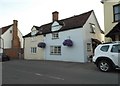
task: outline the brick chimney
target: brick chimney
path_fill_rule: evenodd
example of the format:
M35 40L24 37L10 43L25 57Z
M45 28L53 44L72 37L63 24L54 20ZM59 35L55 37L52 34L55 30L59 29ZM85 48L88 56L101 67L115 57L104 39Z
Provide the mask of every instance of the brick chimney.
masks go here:
M56 11L52 13L52 17L53 21L57 21L58 20L59 12Z
M13 35L12 44L12 48L20 48L21 46L20 45L20 41L18 35L18 26L17 28L18 24L18 21L17 20L13 20Z

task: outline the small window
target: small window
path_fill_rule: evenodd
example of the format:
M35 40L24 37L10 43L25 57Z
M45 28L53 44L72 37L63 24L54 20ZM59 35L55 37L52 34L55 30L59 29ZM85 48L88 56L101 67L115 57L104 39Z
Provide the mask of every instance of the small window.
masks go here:
M120 4L116 4L118 5L114 5L113 8L113 12L114 14L113 13L114 17L114 22L116 22L120 21Z
M37 30L33 30L31 33L32 38L33 37L36 36L36 35L38 31Z
M95 27L96 29L95 24L90 23L91 31L91 33L95 33Z
M10 30L10 33L12 33L12 30Z
M100 51L107 52L109 48L109 45L105 45L107 46L103 46L99 49L102 50Z
M36 53L37 52L37 48L35 47L31 47L31 53Z
M52 39L58 39L59 38L59 34L57 33L52 33Z
M120 53L120 44L116 45L113 45L111 51L112 52L116 53Z
M87 43L87 51L89 51L90 53L91 49L91 43Z
M51 46L50 49L50 54L53 55L61 55L61 46Z

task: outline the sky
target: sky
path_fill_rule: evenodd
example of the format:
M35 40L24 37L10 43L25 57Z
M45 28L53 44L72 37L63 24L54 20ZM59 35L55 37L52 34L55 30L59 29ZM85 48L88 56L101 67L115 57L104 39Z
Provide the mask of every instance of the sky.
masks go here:
M9 25L13 23L13 20L18 20L18 28L21 32L23 35L23 36L29 33L30 32L33 25L38 26L39 26L52 22L52 12L57 11L59 12L59 20L71 17L71 16L78 15L82 13L87 12L91 10L94 10L96 16L100 25L101 29L104 30L104 22L103 5L100 1L102 0L0 0L0 27L3 27Z

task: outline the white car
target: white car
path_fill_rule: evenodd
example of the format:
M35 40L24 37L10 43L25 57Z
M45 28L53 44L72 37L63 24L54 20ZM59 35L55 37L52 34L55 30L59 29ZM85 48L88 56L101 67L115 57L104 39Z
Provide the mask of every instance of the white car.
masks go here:
M92 61L93 59L93 61L101 71L105 72L109 71L113 69L119 69L120 67L120 42L118 41L119 42L114 42L101 44L96 47L94 55Z

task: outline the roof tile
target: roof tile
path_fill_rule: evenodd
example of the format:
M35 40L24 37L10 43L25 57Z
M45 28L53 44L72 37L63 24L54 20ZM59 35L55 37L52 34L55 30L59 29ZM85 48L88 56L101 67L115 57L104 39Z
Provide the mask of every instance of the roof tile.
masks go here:
M58 29L59 32L62 31L73 29L79 28L84 26L84 25L93 11L92 9L91 11L78 15L68 18L56 21L61 25L62 25L62 27L59 31ZM53 23L52 21L51 23L45 24L39 27L37 27L37 30L39 28L39 33L41 30L43 35L44 34L52 33L51 28L51 27ZM30 33L26 35L23 37L27 37L31 36ZM40 33L37 34L40 35Z

